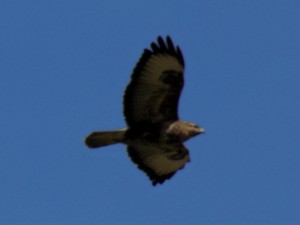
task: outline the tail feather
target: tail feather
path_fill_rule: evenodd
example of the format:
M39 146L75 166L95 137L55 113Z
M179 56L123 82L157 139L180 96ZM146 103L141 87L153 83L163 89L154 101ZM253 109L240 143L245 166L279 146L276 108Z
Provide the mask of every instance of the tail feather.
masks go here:
M85 138L85 143L88 147L93 148L95 148L109 145L119 143L123 143L124 141L124 135L126 131L126 129L122 129L122 130L111 131L95 132L92 133Z

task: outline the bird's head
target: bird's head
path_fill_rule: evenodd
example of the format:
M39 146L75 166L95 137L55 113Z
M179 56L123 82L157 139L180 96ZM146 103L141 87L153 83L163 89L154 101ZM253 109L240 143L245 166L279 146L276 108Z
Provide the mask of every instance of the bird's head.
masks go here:
M204 128L199 126L196 124L188 122L183 122L185 127L188 128L189 137L191 137L201 134L205 133L205 129Z

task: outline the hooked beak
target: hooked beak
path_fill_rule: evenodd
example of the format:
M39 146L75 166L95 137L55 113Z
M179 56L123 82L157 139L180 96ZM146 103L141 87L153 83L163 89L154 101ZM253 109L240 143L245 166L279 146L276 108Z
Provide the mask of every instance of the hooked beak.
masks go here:
M197 133L200 134L205 133L205 129L201 127L197 127L196 130Z

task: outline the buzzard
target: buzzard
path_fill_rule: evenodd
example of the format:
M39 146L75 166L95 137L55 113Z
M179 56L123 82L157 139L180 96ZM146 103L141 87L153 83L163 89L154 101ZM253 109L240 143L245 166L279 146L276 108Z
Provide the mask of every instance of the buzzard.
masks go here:
M184 83L184 59L179 47L174 45L170 37L168 35L165 41L160 35L155 43L153 42L150 49L145 49L131 76L131 80L125 91L123 102L125 119L127 124L127 128L113 131L106 131L94 132L87 136L84 143L91 148L95 148L118 143L126 144L129 157L136 164L138 168L146 173L154 185L163 183L166 179L170 179L178 170L183 168L186 162L190 162L189 153L183 142L199 134L204 133L204 129L192 123L179 120L178 111L178 105L179 99Z

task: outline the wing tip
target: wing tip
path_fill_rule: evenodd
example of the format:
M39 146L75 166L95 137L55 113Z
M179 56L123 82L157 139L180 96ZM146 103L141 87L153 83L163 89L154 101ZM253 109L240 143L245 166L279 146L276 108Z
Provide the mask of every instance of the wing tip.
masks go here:
M162 184L167 180L171 178L176 172L172 173L166 175L160 176L155 175L157 176L150 176L147 172L147 174L151 181L153 186L156 186L158 184Z
M159 174L157 173L151 168L146 165L143 160L139 155L135 148L136 147L128 146L127 148L127 152L130 158L135 165L136 163L137 168L144 172L150 180L153 186L155 186L158 184L162 184L167 180L171 179L177 172L177 171L181 170L186 166L184 165L183 165L175 170L176 171L170 171L169 173L163 174ZM189 162L191 160L189 160L185 162Z
M184 60L182 52L179 46L178 45L175 47L171 37L169 36L171 35L167 35L165 39L160 35L157 38L157 42L152 42L151 45L151 49L153 54L166 53L173 55L177 58L181 65L184 66Z

